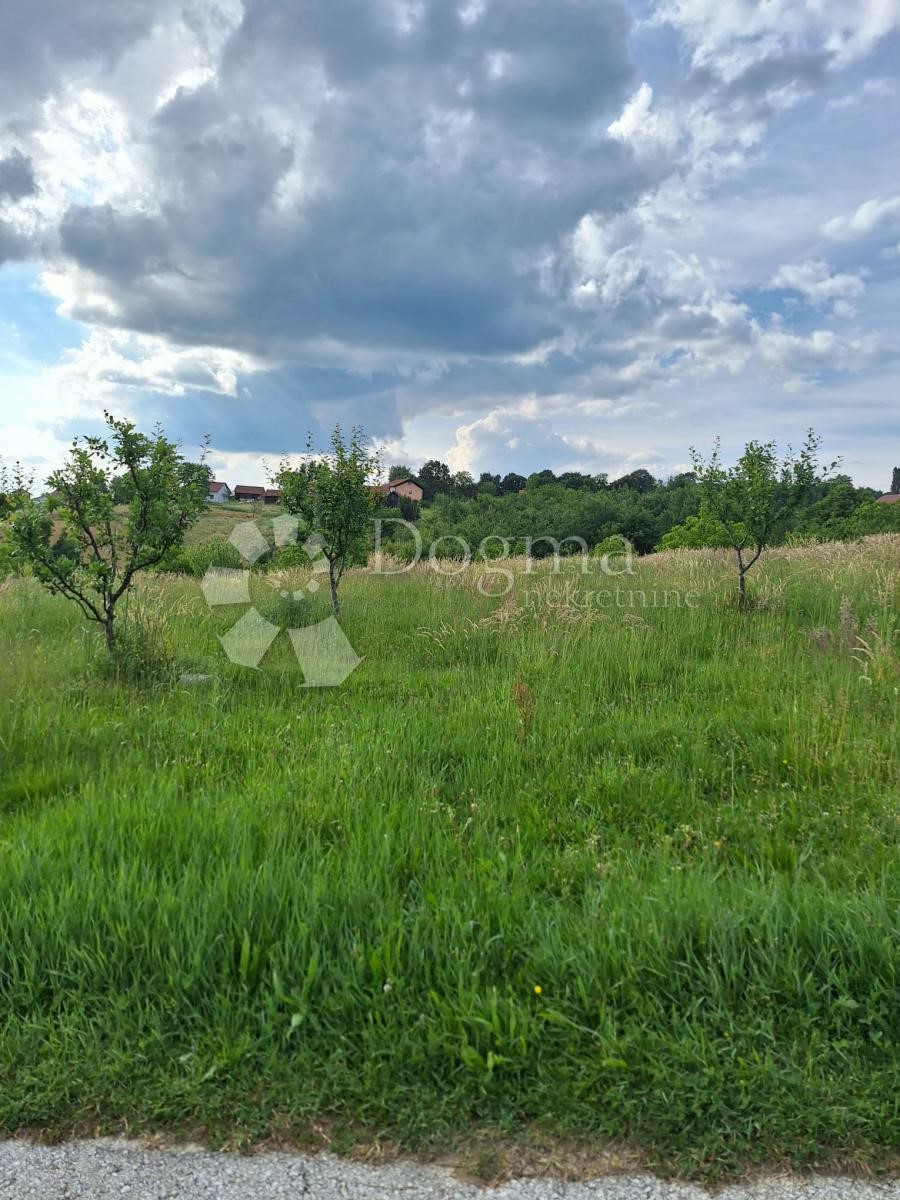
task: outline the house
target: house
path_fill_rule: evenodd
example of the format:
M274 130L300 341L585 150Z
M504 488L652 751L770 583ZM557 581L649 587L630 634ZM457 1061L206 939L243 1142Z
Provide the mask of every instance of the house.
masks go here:
M877 498L876 502L888 504L900 501L900 493L886 493Z
M412 478L395 479L371 488L372 492L381 494L388 498L393 494L394 497L402 497L418 503L423 500L423 488Z
M211 481L209 485L207 500L211 503L224 503L233 499L233 495L231 490L227 483L216 481Z
M277 489L265 488L264 503L267 504L279 504L281 501L281 491Z
M243 502L265 502L266 489L264 487L245 485L237 485L234 490L234 499Z

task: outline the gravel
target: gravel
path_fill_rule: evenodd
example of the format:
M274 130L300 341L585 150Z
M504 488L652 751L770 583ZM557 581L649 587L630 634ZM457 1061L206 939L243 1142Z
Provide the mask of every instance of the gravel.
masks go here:
M0 1142L0 1197L11 1200L300 1200L580 1200L707 1200L709 1193L694 1185L661 1181L649 1175L612 1176L588 1182L568 1183L545 1179L512 1181L490 1190L456 1180L447 1170L407 1163L372 1166L342 1160L328 1154L261 1153L249 1156L212 1152L192 1147L159 1150L121 1139L102 1139L47 1146L17 1140ZM900 1200L900 1182L868 1182L842 1178L780 1176L724 1189L717 1196L727 1200Z

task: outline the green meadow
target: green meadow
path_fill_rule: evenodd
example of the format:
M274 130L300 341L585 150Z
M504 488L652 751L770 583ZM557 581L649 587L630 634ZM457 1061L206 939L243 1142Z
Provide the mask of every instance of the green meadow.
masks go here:
M477 564L445 577L424 566L390 577L355 570L343 582L343 629L363 661L340 688L307 689L284 633L256 671L230 664L217 641L243 610L207 607L196 578L146 575L127 604L134 671L112 672L100 636L73 607L25 578L0 584L0 1128L64 1134L81 1129L169 1130L237 1145L277 1134L302 1141L323 1121L338 1147L386 1139L407 1150L440 1151L478 1135L515 1139L528 1130L588 1147L628 1146L654 1166L718 1177L764 1162L887 1164L900 1139L900 645L900 534L768 553L751 575L752 610L736 611L732 565L723 551L673 551L635 560L635 575L610 577L543 560L502 598ZM251 596L262 614L286 628L326 617L325 597L304 592L308 574L253 574ZM183 671L210 675L208 683L178 682Z

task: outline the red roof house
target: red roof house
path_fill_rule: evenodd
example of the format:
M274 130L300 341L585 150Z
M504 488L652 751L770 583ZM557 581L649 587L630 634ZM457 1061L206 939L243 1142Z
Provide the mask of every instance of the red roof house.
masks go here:
M392 480L386 483L373 486L371 490L376 493L380 493L387 496L393 493L399 497L404 497L416 502L421 502L423 497L423 490L416 480L411 478L405 478Z
M237 485L234 490L234 498L239 501L254 501L265 502L266 490L264 487L247 485Z

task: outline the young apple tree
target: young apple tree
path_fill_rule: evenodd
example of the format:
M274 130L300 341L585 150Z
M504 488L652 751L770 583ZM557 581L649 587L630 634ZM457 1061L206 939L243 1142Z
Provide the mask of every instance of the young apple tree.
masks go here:
M701 496L702 512L720 526L727 543L735 550L738 572L738 601L741 608L747 605L746 575L772 540L783 531L787 521L816 481L825 477L838 463L820 467L817 459L821 440L811 428L801 449L795 453L790 447L780 456L775 442L748 441L743 453L733 466L726 468L720 458L720 439L716 439L712 453L707 460L692 447L690 453Z
M50 592L71 598L88 618L102 625L110 653L116 651L116 605L131 587L138 572L154 566L183 541L185 533L205 508L210 473L201 456L200 463L188 463L160 430L145 436L130 422L105 414L108 436L75 438L64 465L47 479L49 495L41 502L19 492L9 523L9 537L15 554ZM127 507L117 506L115 482L124 472L130 480L132 495Z
M335 426L328 452L314 456L309 440L304 462L296 469L282 459L276 478L276 485L282 493L282 502L288 511L299 518L304 529L319 536L322 553L327 561L332 606L335 617L340 617L339 586L347 566L365 563L368 539L368 529L374 506L372 494L367 485L368 478L380 470L378 456L371 454L361 429L355 426L346 440L339 425Z

